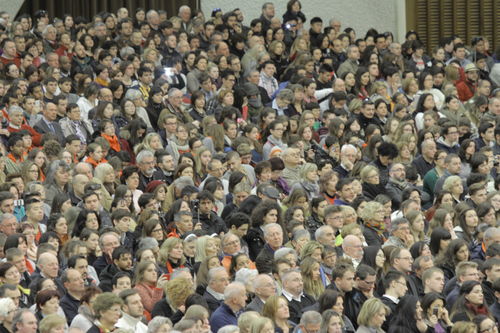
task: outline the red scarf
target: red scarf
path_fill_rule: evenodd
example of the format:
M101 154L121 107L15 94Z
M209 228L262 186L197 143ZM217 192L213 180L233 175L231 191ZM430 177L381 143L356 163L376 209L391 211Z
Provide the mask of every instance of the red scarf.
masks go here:
M111 148L112 149L117 152L120 152L121 150L120 145L118 139L116 135L110 136L106 134L102 133L101 132L101 136L106 139L109 143Z
M473 313L474 316L479 315L483 315L488 316L489 314L488 308L484 305L480 305L478 306L471 303L467 301L465 305L468 310Z

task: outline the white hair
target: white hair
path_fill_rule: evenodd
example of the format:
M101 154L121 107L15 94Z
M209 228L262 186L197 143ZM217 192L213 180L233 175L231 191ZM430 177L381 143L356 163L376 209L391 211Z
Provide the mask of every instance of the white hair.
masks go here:
M227 301L235 297L239 296L239 295L243 289L244 293L246 290L245 286L243 283L235 281L229 284L224 291L224 297L225 301Z

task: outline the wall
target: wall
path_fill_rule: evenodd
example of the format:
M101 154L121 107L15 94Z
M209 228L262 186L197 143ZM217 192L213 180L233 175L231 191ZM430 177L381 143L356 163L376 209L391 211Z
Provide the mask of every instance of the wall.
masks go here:
M393 31L397 40L404 40L405 29L406 25L405 12L405 1L400 0L302 0L302 10L306 16L308 22L312 17L317 16L322 17L324 24L328 24L328 20L333 17L340 20L342 24L342 30L348 27L354 28L357 33L357 36L364 37L365 32L372 27L382 32L387 31ZM202 9L206 15L210 15L213 8L220 8L225 12L233 9L237 7L241 9L245 16L245 24L248 25L251 19L259 17L261 13L261 8L265 0L252 1L216 0L200 0ZM275 1L276 15L281 18L286 10L286 0Z

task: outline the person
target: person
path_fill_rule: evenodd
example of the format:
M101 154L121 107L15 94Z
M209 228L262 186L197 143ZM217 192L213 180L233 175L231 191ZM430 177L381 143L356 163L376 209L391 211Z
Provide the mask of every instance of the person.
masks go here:
M92 327L86 332L98 333L102 330L112 330L122 315L121 310L123 303L122 299L118 296L114 294L109 292L104 293L100 294L95 298L93 307L95 314L96 320Z
M304 293L303 286L302 277L300 271L296 269L292 269L284 273L281 279L283 287L282 294L287 300L289 302L290 316L290 320L296 324L300 322L301 310L315 303L315 301L313 297Z
M465 281L460 288L460 293L458 298L453 306L451 313L451 322L472 320L476 316L481 314L486 315L490 315L490 312L488 308L485 303L484 298L483 290L480 283L477 281Z
M122 316L115 325L117 328L133 330L135 332L139 332L143 333L147 332L147 326L143 323L141 321L143 314L144 308L142 304L141 297L136 290L128 289L120 292L119 297L123 300L122 312Z
M226 287L224 291L224 301L212 314L210 318L210 326L214 331L218 331L222 327L226 325L237 325L237 317L239 312L245 307L247 298L245 286L239 282L233 282Z
M15 313L12 322L13 331L17 332L28 333L37 333L38 324L35 316L30 310L26 309L18 309Z
M355 333L383 332L384 332L381 327L390 311L388 307L383 304L379 299L375 298L371 298L365 302L361 308L360 312L358 316L357 321L359 326Z
M255 293L253 300L246 306L246 311L251 311L262 312L264 306L267 302L268 299L276 293L276 286L274 281L269 275L265 274L259 274L253 281L253 286Z

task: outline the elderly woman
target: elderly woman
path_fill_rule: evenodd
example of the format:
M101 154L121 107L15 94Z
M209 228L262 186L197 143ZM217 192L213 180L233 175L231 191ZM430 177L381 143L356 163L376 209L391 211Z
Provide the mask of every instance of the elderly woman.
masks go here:
M357 320L359 326L355 333L383 333L382 326L386 319L386 317L389 313L390 309L378 298L372 298L364 302L359 313Z
M122 299L116 295L110 292L106 292L97 296L94 301L93 307L95 314L96 320L91 328L86 332L94 333L105 332L109 332L114 330L115 325L121 316L121 307L123 303Z
M42 333L56 333L63 332L65 329L66 323L66 319L57 314L51 314L41 320L39 324L39 332Z
M462 179L458 176L451 176L447 177L443 184L442 190L452 193L453 203L454 204L460 203L464 189L462 183Z
M115 171L111 165L107 163L101 163L95 168L93 182L101 184L101 197L100 197L102 205L105 209L109 211L113 200L112 196L115 192L115 189L117 185L115 181L116 177L115 175Z
M297 188L301 188L306 191L309 202L313 198L317 197L320 193L319 189L318 180L318 168L315 164L311 163L305 163L300 169L299 173L301 181L292 186L292 191Z
M365 226L363 234L365 238L368 245L376 245L381 247L382 245L388 237L384 220L385 215L385 211L384 207L381 203L374 201L369 201L365 206L361 212L360 216L363 220Z
M162 333L170 331L170 330L173 326L172 322L169 318L161 316L155 316L148 324L148 328L147 333Z
M68 184L69 180L69 173L70 169L68 165L64 162L60 160L56 160L51 163L44 183L46 191L45 201L48 205L52 205L52 201L56 194L69 192Z
M380 182L380 178L379 169L372 165L367 165L362 169L360 174L361 178L363 193L364 196L373 201L375 197L380 194L385 194L385 188Z
M0 332L6 333L8 332L12 332L12 323L14 314L17 308L14 302L11 298L5 297L7 298L1 298L0 301Z

